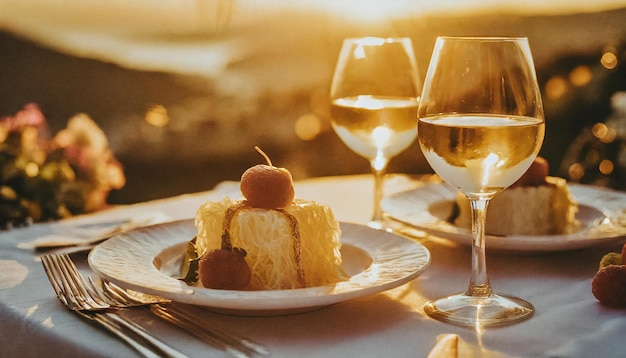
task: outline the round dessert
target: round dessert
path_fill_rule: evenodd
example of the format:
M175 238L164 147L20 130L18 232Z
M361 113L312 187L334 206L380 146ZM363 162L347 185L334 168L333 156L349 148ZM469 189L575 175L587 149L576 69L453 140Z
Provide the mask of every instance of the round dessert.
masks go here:
M486 234L498 236L519 235L548 235L565 234L577 226L575 216L578 211L578 205L574 200L570 192L565 179L561 178L548 176L548 165L544 158L537 158L526 173L515 184L499 193L490 201L487 213ZM456 198L456 209L458 213L453 220L455 225L466 228L471 228L471 213L468 199L463 195L459 193Z
M192 284L195 279L204 287L217 289L262 290L290 289L332 284L347 278L341 267L340 239L341 233L340 226L330 208L310 200L294 199L294 191L290 173L286 169L274 167L268 157L257 148L267 161L269 165L256 165L242 174L241 189L245 199L238 200L224 199L217 202L206 202L198 209L195 221L198 232L191 244L193 253L188 256L192 265L197 264L198 278L188 274L187 282Z

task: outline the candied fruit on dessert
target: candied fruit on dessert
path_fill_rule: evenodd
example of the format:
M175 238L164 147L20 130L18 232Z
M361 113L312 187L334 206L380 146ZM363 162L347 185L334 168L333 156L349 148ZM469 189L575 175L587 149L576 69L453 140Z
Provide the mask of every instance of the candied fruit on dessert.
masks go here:
M244 290L270 290L303 288L335 283L345 279L346 275L341 266L341 228L330 208L310 200L294 199L294 190L291 175L286 169L274 167L268 157L256 146L257 151L265 157L269 165L251 167L243 174L240 186L244 199L232 200L226 197L216 202L209 201L202 204L196 214L197 235L189 243L182 272L186 272L184 281L191 285L200 283L203 287Z

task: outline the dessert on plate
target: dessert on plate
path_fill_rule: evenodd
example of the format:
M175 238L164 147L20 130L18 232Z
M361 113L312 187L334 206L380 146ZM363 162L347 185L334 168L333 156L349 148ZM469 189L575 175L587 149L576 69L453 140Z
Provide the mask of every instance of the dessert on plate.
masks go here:
M572 196L565 179L556 177L548 176L548 162L542 158L537 158L525 174L515 183L495 196L490 202L487 214L486 233L497 236L518 235L550 235L565 234L577 226L575 216L578 211L578 205ZM452 220L455 225L466 228L471 228L471 220L469 202L463 194L457 194L455 209L457 214Z
M341 267L340 239L341 233L339 224L330 208L311 200L295 199L291 175L286 169L274 167L268 157L257 148L266 158L268 165L258 165L248 169L242 176L240 186L244 199L236 200L225 198L217 202L204 202L198 210L195 221L198 233L188 246L187 254L190 264L189 272L185 281L192 284L197 283L206 288L248 290L269 290L303 288L335 283L347 278ZM197 266L197 279L194 273Z

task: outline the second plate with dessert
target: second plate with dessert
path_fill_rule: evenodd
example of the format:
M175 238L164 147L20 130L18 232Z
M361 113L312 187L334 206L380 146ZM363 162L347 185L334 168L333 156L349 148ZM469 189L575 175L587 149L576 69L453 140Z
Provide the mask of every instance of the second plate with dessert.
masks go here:
M114 237L95 248L89 255L89 264L97 274L125 288L170 299L177 302L204 306L215 311L245 315L273 315L305 312L340 302L389 290L417 278L430 265L430 253L425 247L414 241L386 232L372 229L362 225L341 223L342 267L350 278L336 284L296 289L249 291L223 290L190 286L178 279L187 243L197 232L192 219L137 229Z
M616 242L626 239L626 193L593 186L570 183L569 188L572 195L579 205L579 209L576 215L577 227L566 234L534 236L527 235L487 236L486 249L502 251L537 252L572 250ZM382 205L384 212L393 219L442 238L448 239L463 245L471 245L472 241L470 230L456 226L450 220L454 210L456 190L445 183L440 184L430 184L419 188L396 194L384 199Z

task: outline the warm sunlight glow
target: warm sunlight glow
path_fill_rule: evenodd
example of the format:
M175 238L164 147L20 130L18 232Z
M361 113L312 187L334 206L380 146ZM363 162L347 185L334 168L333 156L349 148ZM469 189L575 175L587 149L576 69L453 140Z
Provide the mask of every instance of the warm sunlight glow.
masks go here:
M483 168L482 172L484 173L481 183L484 188L488 185L489 179L491 176L491 171L496 167L499 160L499 158L497 154L491 153L485 159L482 164Z
M365 95L360 95L362 96L358 96L355 106L355 107L373 110L383 108L383 105L381 101L377 100L371 96Z
M385 146L389 140L391 133L389 129L383 126L379 126L374 129L373 133L373 137L374 141L376 144L377 148L381 148Z
M247 59L258 50L282 44L285 39L297 40L303 27L303 33L327 36L330 29L333 34L351 36L369 28L371 33L403 32L407 23L428 24L430 18L440 16L467 17L475 15L510 14L525 16L538 16L564 15L618 9L626 5L626 0L533 0L521 1L499 0L397 0L391 1L369 0L303 0L295 1L273 0L216 0L212 1L138 0L129 1L123 0L93 1L71 0L48 1L34 0L5 0L0 7L0 30L7 31L69 54L98 59L132 68L198 75L219 79L231 64ZM613 60L608 53L604 63L609 69ZM426 38L432 34L416 33L412 35ZM395 21L404 21L402 26L396 26ZM590 33L591 38L605 35Z
M355 59L364 59L366 56L364 49L362 45L358 45L354 50L353 55Z
M620 0L555 0L551 1L539 0L529 0L521 2L516 2L508 0L441 0L437 1L419 0L396 0L392 1L368 0L340 1L332 0L317 0L307 5L312 7L324 9L334 14L341 14L349 20L366 21L372 22L386 19L402 17L408 13L437 14L445 13L456 14L472 14L498 11L503 12L529 14L538 14L563 13L570 9L577 9L577 11L597 11L617 7L624 2ZM284 1L277 0L283 5Z

